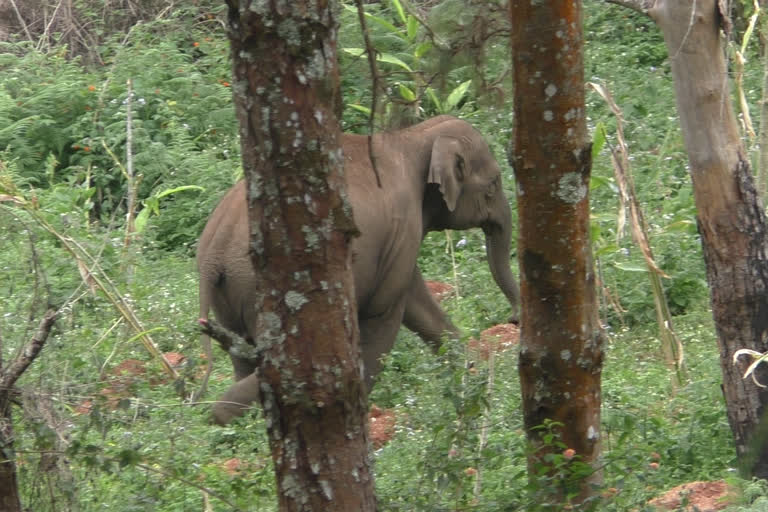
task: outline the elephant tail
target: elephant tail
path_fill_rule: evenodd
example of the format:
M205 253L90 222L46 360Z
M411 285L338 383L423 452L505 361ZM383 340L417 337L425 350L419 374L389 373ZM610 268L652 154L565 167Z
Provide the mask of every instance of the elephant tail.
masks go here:
M201 341L206 361L206 370L199 388L191 398L194 403L206 393L209 378L212 372L212 357L211 339L207 332L209 328L208 318L211 307L210 303L211 295L211 291L206 279L201 275L199 283L199 315L198 320L201 330Z

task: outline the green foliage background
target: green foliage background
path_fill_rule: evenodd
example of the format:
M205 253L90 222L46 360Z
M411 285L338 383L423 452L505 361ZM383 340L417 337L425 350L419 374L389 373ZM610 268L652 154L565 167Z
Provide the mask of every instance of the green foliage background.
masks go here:
M163 350L186 354L180 383L169 383L102 295L85 289L75 260L24 211L6 203L0 207L0 328L5 362L27 341L47 301L61 305L73 294L81 298L63 314L44 352L23 379L25 412L16 411L16 449L25 504L35 511L62 510L176 511L201 509L205 492L216 510L274 510L275 496L269 451L258 412L225 429L208 425L208 405L192 407L179 403L177 386L196 386L201 361L195 322L197 279L193 258L197 237L220 196L240 176L239 145L229 86L230 68L222 4L199 2L111 34L104 17L96 59L55 45L42 51L27 41L5 42L0 50L0 193L14 192L36 203L40 217L94 254L122 292ZM605 496L599 510L647 510L646 501L661 490L690 480L730 478L734 458L719 385L719 368L685 153L678 127L667 52L652 21L596 0L585 1L586 78L609 88L624 112L637 192L650 227L651 242L660 267L671 277L663 283L686 354L690 380L675 390L660 353L650 286L641 255L627 233L617 232L618 195L606 149L593 162L592 231L607 340L603 387L603 432ZM494 389L488 390L489 364L478 360L468 372L465 343L450 345L437 358L404 329L370 400L397 413L398 423L393 441L374 452L380 510L554 510L536 498L537 485L559 485L578 469L561 458L550 462L559 469L552 479L528 484L515 350L504 352L494 359ZM391 1L367 5L368 21L387 92L376 107L378 128L397 126L443 112L469 120L484 133L502 166L507 194L514 205L515 185L505 157L513 125L504 3L445 0L414 13ZM473 231L429 234L419 264L427 277L457 285L459 295L443 303L469 338L506 319L507 308L486 267L482 233ZM372 97L367 62L353 51L363 46L354 11L342 9L339 43L345 108L342 123L347 131L365 132ZM158 207L128 251L124 248L126 112L127 80L132 79L133 151L142 207ZM100 393L113 367L127 359L147 360L145 376L134 380L114 411ZM600 98L588 93L589 128L601 123L614 144L615 120ZM758 105L760 73L756 48L750 48L746 92L753 106ZM224 355L217 352L211 398L228 388L231 370ZM740 506L766 499L764 486L731 480L745 489ZM480 427L487 409L488 445L478 452ZM164 191L187 185L201 186L205 191L185 190L151 202ZM482 471L482 492L475 498L472 469ZM244 469L231 474L224 464L235 457ZM65 457L46 464L46 452L65 452ZM92 402L91 414L77 414L85 399ZM427 22L435 34L431 40L420 21ZM496 35L478 41L477 33Z

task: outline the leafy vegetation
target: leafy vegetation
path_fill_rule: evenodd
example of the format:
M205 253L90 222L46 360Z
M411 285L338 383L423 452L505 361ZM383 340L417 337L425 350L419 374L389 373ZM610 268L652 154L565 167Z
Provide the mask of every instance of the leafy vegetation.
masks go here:
M177 392L197 385L202 363L196 328L197 278L192 256L197 237L219 197L240 175L238 131L230 98L228 50L221 7L179 10L103 39L98 51L103 66L54 46L39 52L30 42L3 43L0 66L0 195L25 197L37 218L7 200L0 205L0 327L5 361L29 338L46 301L67 307L43 353L24 378L23 412L16 413L16 449L24 502L32 510L80 510L159 511L199 510L206 500L217 510L273 510L275 499L269 450L259 413L225 428L209 426L207 406L182 405ZM586 2L587 78L609 88L624 113L635 184L658 264L670 277L663 281L677 332L685 347L688 381L675 389L659 348L652 294L640 252L617 226L618 198L607 147L595 158L592 191L593 241L600 284L601 314L608 335L603 380L604 511L649 510L647 500L667 488L691 480L727 478L744 491L732 510L765 509L765 484L736 481L730 477L734 457L719 384L720 376L686 159L677 124L669 66L663 41L651 22L622 9L593 0ZM370 400L397 413L396 435L375 453L380 510L552 510L536 499L536 486L562 485L583 470L554 436L551 441L562 454L543 462L539 478L528 483L515 350L496 354L493 366L468 352L466 340L448 346L436 357L413 334L403 331ZM381 126L448 112L466 119L483 131L503 168L509 198L516 190L506 157L512 127L504 11L500 4L482 19L488 2L438 2L434 9L412 12L395 0L369 5L368 22L387 97L380 99ZM480 232L430 233L422 248L421 267L427 278L450 282L459 291L443 303L469 338L507 318L503 295L492 285ZM76 242L98 257L101 271L112 280L163 351L185 354L179 383L170 382L104 296L88 287L86 273L51 230ZM365 132L372 97L355 11L343 10L340 40L345 129ZM127 80L132 79L132 152L139 183L142 229L125 249ZM615 143L615 120L599 96L589 93L589 122L606 126L607 146ZM210 398L224 392L232 373L224 353L216 352ZM747 95L754 106L759 98L760 62L755 53L746 68ZM114 370L127 360L141 361L138 374L116 375ZM480 26L489 37L476 47L467 43ZM480 437L484 422L490 426L483 448Z

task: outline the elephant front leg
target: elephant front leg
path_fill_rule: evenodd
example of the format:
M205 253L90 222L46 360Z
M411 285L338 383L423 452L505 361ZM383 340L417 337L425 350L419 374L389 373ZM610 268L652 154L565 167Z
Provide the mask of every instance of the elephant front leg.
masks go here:
M417 334L436 351L438 349L444 336L459 338L461 333L452 323L435 299L427 287L420 270L416 268L407 295L403 323L406 327Z

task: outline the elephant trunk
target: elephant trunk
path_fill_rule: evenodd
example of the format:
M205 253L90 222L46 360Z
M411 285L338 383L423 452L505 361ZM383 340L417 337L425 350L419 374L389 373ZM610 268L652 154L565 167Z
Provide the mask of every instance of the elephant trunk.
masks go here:
M488 222L483 228L486 238L486 250L490 270L495 281L510 303L512 311L509 321L516 324L519 320L519 309L520 305L519 288L510 266L511 220L509 206L504 197L501 199L502 206L498 210L500 217Z

